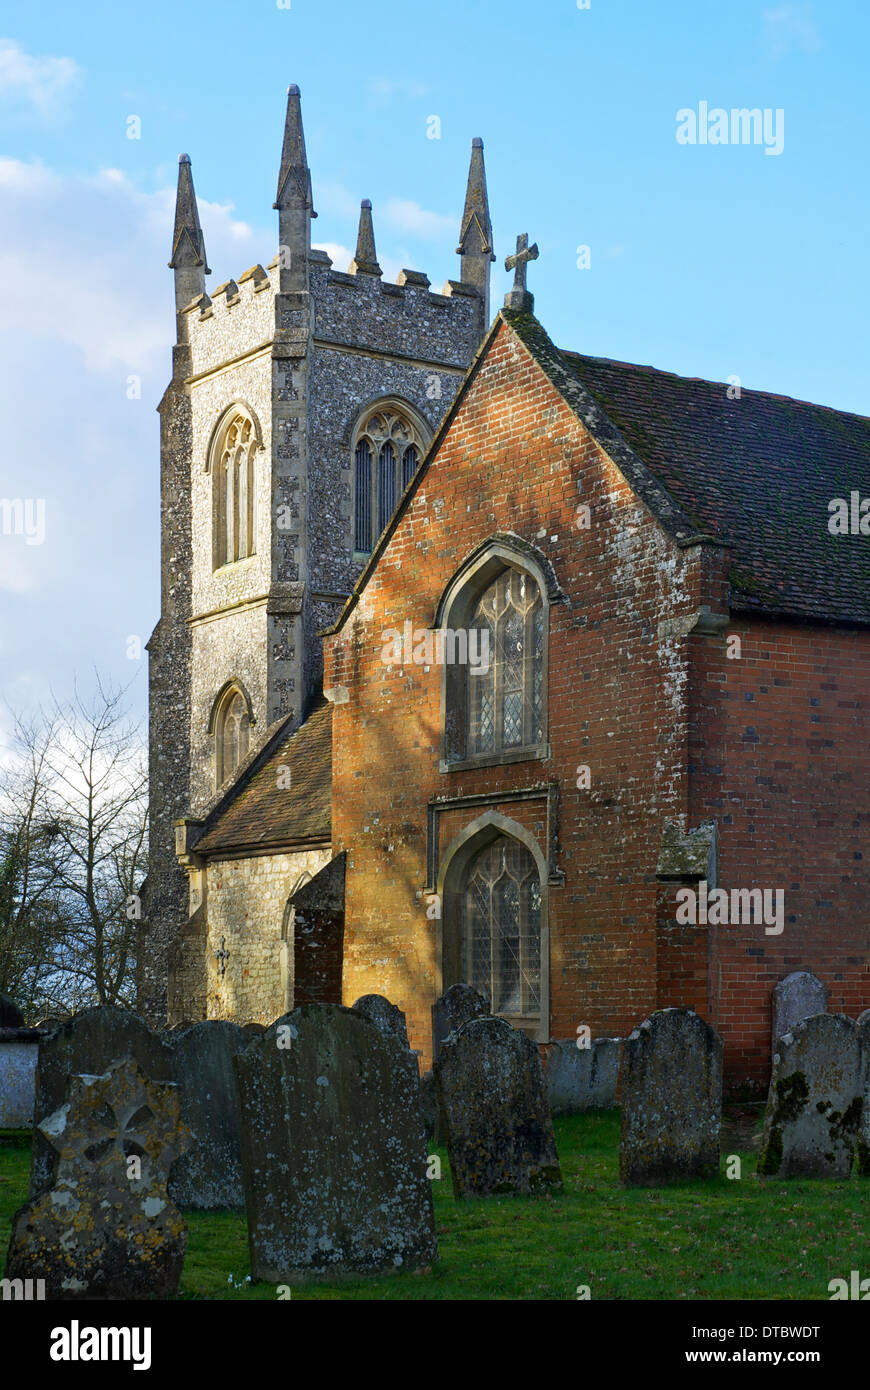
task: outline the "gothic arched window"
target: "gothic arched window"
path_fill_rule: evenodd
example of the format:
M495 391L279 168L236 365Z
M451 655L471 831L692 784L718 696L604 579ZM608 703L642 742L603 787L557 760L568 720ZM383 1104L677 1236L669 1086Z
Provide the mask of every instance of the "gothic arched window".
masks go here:
M467 755L487 754L536 745L543 740L543 609L539 587L529 573L507 568L484 592L470 616L469 630L478 633L479 652L489 651L488 668L474 673L466 683Z
M244 694L233 684L226 690L217 707L214 723L216 788L220 788L228 779L248 754L250 737L250 712Z
M258 446L253 422L243 410L231 413L218 438L213 458L214 516L214 568L253 556L256 549L256 480L255 457Z
M512 565L513 550L495 541L458 573L441 600L437 622L438 636L444 650L443 769L468 762L493 763L549 756L546 738L546 664L548 601L539 565L520 556Z
M411 418L411 414L390 403L378 405L366 416L357 434L354 456L354 552L368 554L390 520L400 497L413 477L424 449L423 427Z
M485 846L467 865L462 892L462 967L464 980L490 999L493 1014L516 1019L539 1019L541 1010L541 888L536 864L527 847L503 834Z

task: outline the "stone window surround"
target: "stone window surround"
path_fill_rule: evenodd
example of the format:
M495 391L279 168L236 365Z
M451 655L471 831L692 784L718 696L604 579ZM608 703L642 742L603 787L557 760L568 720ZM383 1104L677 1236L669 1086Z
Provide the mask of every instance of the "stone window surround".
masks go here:
M222 407L212 429L206 452L204 471L212 477L212 573L226 572L232 567L246 565L256 558L258 522L256 512L256 488L257 458L263 451L263 433L257 414L246 400L237 398ZM253 530L250 553L228 561L225 556L225 519L221 516L220 479L219 464L226 434L238 415L251 423L252 441L250 447L253 477Z
M213 702L208 725L208 734L213 740L213 762L216 792L229 781L234 771L244 762L252 745L253 734L256 723L251 698L243 683L238 678L232 678L221 687ZM241 698L246 708L248 724L248 749L240 757L235 767L224 773L221 746L223 735L223 720L230 707L237 697Z
M515 840L530 852L537 868L541 898L540 942L540 1018L524 1019L511 1018L510 1022L540 1043L550 1041L549 944L549 887L561 885L565 878L553 869L551 859L541 848L536 839L525 827L490 806L460 831L449 844L439 865L437 861L438 811L466 804L483 805L486 800L502 803L512 799L547 799L547 839L551 838L553 817L550 809L558 789L554 786L532 788L512 793L494 793L481 797L454 798L429 804L429 885L424 892L439 894L442 915L435 919L436 930L435 989L438 998L451 984L461 982L460 963L464 914L464 893L467 869L485 846L503 835Z
M452 755L448 733L448 718L467 720L467 668L458 664L443 663L441 667L441 751L439 771L444 773L530 760L548 760L552 754L548 739L548 679L549 609L554 597L561 596L553 580L529 552L531 547L515 548L508 539L491 539L465 560L443 592L432 627L434 631L467 629L473 612L481 596L500 574L509 568L528 574L538 586L542 605L542 736L540 742L531 745L458 758Z
M362 564L368 561L372 551L360 551L356 549L356 449L365 432L365 427L371 417L382 411L403 417L410 428L418 454L416 474L428 449L432 436L432 429L418 409L402 396L391 394L380 397L374 397L357 412L349 438L351 468L350 477L351 500L350 505L350 548L354 564ZM377 452L372 450L372 470L371 499L374 547L380 534L375 525L378 495L377 480ZM400 455L395 465L397 477L395 503L397 508L405 490L402 486L401 477L402 460Z

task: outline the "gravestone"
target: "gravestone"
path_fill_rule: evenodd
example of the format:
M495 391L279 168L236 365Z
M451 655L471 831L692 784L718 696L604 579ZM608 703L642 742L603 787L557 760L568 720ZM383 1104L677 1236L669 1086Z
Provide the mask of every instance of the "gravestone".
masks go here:
M169 1194L176 1206L203 1210L227 1209L244 1210L244 1200L233 1057L249 1045L252 1035L237 1025L224 1020L209 1020L192 1026L186 1032L172 1035L173 1074L180 1091L182 1121L191 1131L191 1145L174 1163L170 1172Z
M856 1024L861 1058L861 1085L862 1107L856 1149L857 1171L860 1177L870 1177L870 1009L866 1009L859 1017Z
M409 1046L404 1012L382 995L368 994L357 1000L353 1006L354 1010L360 1012L385 1034L397 1036L405 1046Z
M24 1026L23 1016L11 998L4 994L0 993L0 1028L13 1028L18 1029Z
M786 1177L848 1178L851 1172L861 1118L864 1073L860 1030L854 1020L843 1015L817 1014L797 1023L790 1032L780 1037L774 1060L757 1171L761 1175Z
M58 1157L53 1185L14 1214L5 1274L8 1279L44 1279L47 1299L131 1299L172 1297L178 1290L188 1234L180 1213L170 1202L167 1190L169 1164L185 1143L176 1087L149 1081L134 1061L127 1059L112 1066L104 1076L71 1076L63 1105L40 1121L39 1131Z
M144 1020L126 1009L104 1006L83 1011L64 1023L40 1042L36 1079L35 1118L39 1121L59 1108L64 1102L70 1076L81 1074L101 1076L116 1062L130 1057L138 1063L144 1075L154 1082L174 1082L172 1039L153 1033ZM33 1137L30 1191L31 1198L50 1187L55 1174L57 1155L37 1127Z
M621 1039L600 1038L593 1041L589 1047L577 1047L577 1039L554 1041L548 1052L545 1071L545 1078L551 1115L576 1114L594 1110L605 1110L615 1107L622 1045Z
M433 1070L426 1070L421 1077L421 1100L425 1131L427 1138L433 1138L438 1120L438 1105L437 1086Z
M778 1040L792 1029L794 1025L811 1016L826 1013L828 1005L828 991L824 984L811 972L799 971L793 972L777 983L773 991L772 1002L773 1019L772 1024L772 1052L776 1053Z
M0 1129L29 1128L33 1125L35 1094L35 1077L41 1033L37 1030L20 1027L2 1027L0 1031Z
M240 1117L241 1145L252 1277L273 1282L300 1282L313 1277L405 1270L428 1265L438 1256L416 1056L394 1035L384 1033L358 1011L332 1004L307 1004L282 1017L235 1058Z
M622 1067L622 1102L620 1154L620 1182L625 1186L656 1186L683 1179L717 1177L719 1170L719 1137L721 1121L723 1044L713 1029L688 1008L671 1008L654 1012L624 1041Z
M472 1019L479 1017L490 1016L490 1006L487 999L470 985L459 983L452 986L431 1005L433 1049L433 1058L438 1056L443 1042L450 1033Z
M445 1038L434 1067L444 1122L454 1195L458 1199L501 1193L527 1193L561 1188L562 1179L537 1045L525 1034L512 1028L505 1020L493 1017L472 1018Z

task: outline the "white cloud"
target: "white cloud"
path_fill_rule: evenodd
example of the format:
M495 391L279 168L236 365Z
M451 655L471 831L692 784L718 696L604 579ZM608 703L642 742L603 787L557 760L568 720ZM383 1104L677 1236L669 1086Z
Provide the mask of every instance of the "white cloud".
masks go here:
M811 3L788 3L762 12L765 40L774 57L779 57L795 49L815 53L822 45L813 17Z
M458 235L457 219L432 212L422 207L413 200L393 198L388 201L382 214L387 225L410 234L429 239L442 241Z
M325 251L330 257L333 263L332 269L342 272L347 272L354 253L351 249L339 243L331 242L312 243L314 248ZM383 272L383 279L394 284L400 271L407 262L407 258L403 261L390 256L385 256L378 252L378 261Z
M137 674L135 701L140 710L145 700L144 660L127 660L128 636L149 637L159 610L159 425L155 409L169 379L175 328L172 272L168 270L174 208L174 186L143 193L121 170L108 168L88 176L63 175L41 163L0 157L0 281L3 285L3 333L0 337L0 378L8 411L7 434L17 442L0 457L0 498L45 501L44 543L29 545L23 535L0 533L0 571L2 695L26 707L40 702L51 688L67 695L75 672L88 688L95 666L122 684ZM254 228L237 218L230 203L199 199L213 285L274 254L276 231ZM141 399L127 399L127 377L141 377Z
M166 312L171 300L171 277L166 268L171 237L175 193L171 187L152 194L139 191L119 169L105 169L93 176L61 176L39 164L0 157L0 276L5 285L4 318L8 336L23 336L43 342L66 343L79 351L89 372L151 372L165 356L173 322ZM230 259L228 274L240 273L241 245L250 246L255 240L253 228L232 216L232 205L199 201L211 264ZM61 298L40 291L49 279L64 281Z
M325 251L330 257L333 263L332 268L337 271L346 272L353 255L352 251L342 244L333 242L318 242L312 244L314 249Z
M0 39L0 100L8 104L30 107L43 117L49 117L56 114L62 98L81 81L82 71L75 61L68 57L36 57L26 52L14 39Z

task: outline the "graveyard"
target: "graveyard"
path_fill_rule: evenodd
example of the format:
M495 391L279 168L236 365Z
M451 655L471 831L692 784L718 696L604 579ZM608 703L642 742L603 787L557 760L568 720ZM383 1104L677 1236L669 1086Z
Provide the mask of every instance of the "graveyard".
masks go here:
M41 1281L47 1300L753 1300L827 1300L866 1264L870 1171L867 1116L868 1020L827 1013L815 979L799 972L780 983L775 1001L772 1076L768 1100L723 1100L721 1039L692 1009L659 1009L623 1039L561 1040L543 1056L527 1035L490 1013L487 999L469 986L453 986L432 1006L435 1068L421 1076L401 1009L382 996L366 995L352 1006L305 1004L266 1027L212 1020L177 1030L154 1030L126 1009L91 1008L49 1029L25 1030L10 1000L3 1000L5 1034L36 1048L30 1124L23 1123L20 1057L13 1057L19 1123L0 1128L0 1244L4 1299ZM0 1089L8 1087L0 1046Z
M617 1111L553 1119L565 1190L558 1196L488 1198L465 1204L454 1201L445 1148L435 1146L444 1166L442 1180L432 1183L440 1257L430 1271L293 1288L292 1299L417 1300L477 1299L576 1300L578 1287L589 1286L592 1298L626 1300L829 1299L829 1281L865 1267L870 1204L866 1186L855 1181L756 1181L753 1176L757 1152L746 1139L760 1134L761 1107L755 1107L732 1140L743 1161L742 1181L682 1182L666 1190L625 1190L618 1187L619 1117ZM179 1298L275 1301L275 1287L269 1283L243 1284L249 1269L245 1220L242 1214L184 1211L190 1232ZM6 1250L13 1211L27 1198L30 1136L21 1132L0 1142L0 1249Z

